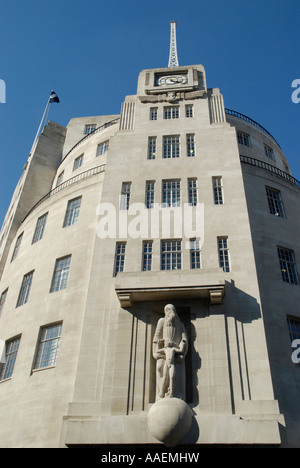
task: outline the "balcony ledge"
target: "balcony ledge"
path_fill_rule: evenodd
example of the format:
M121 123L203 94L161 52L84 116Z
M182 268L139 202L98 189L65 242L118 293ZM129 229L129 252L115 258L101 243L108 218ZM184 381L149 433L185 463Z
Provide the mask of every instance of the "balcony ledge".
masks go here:
M217 269L210 269L208 270L183 270L161 271L129 272L118 273L116 279L115 288L121 307L130 307L137 302L141 302L163 300L190 299L209 298L211 304L222 304L225 291L224 271Z

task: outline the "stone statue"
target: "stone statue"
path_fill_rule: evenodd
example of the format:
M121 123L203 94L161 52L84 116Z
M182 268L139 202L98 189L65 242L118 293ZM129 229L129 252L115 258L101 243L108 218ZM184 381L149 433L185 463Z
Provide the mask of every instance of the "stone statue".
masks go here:
M167 304L164 309L165 317L158 320L153 340L153 355L157 362L156 367L156 400L167 397L185 399L185 358L188 348L188 338L185 328L178 315L173 304Z

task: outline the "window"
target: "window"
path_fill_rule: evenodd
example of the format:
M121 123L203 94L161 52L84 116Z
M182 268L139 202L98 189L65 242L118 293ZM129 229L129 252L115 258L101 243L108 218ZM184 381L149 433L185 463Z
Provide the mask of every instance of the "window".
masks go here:
M223 204L223 192L222 177L214 177L212 178L213 186L214 204L218 205Z
M106 141L101 143L97 146L97 151L96 155L97 157L102 155L106 153L108 151L109 147L109 140Z
M54 325L41 328L41 329L34 367L34 369L39 369L56 365L57 357L60 343L62 328L62 324L60 323Z
M281 195L280 191L276 190L269 187L266 187L266 191L269 207L270 213L276 216L285 218L285 216L282 199L281 200Z
M11 261L11 263L14 259L15 260L18 255L20 248L23 236L23 233L19 235L16 241L16 242L12 256Z
M198 239L190 239L190 263L191 269L197 269L201 268L200 256L201 252L200 247L200 240Z
M155 182L153 181L146 181L145 201L145 205L147 209L153 208L154 204L155 190Z
M218 239L218 246L219 260L219 264L220 268L222 268L224 272L229 272L230 270L229 257L229 251L226 237L221 237L219 238Z
M0 365L0 379L1 381L7 379L11 377L13 373L16 360L19 348L20 342L20 337L18 337L13 339L6 342L5 360L5 364Z
M52 280L50 291L51 293L54 292L61 290L66 289L67 285L70 267L71 261L71 255L64 257L56 260L55 268Z
M131 182L123 182L122 185L121 195L120 202L120 210L128 210L129 208L130 199L131 191Z
M157 141L156 137L149 137L148 140L148 148L147 159L155 159L156 157L156 141Z
M189 178L188 181L188 201L191 206L196 206L197 204L198 199L197 188L197 179L195 178Z
M300 320L296 318L287 317L288 327L290 338L292 343L295 339L300 339Z
M164 109L164 119L172 119L179 118L179 106L165 106Z
M181 185L180 180L163 180L162 183L162 206L165 207L179 207L180 205L180 195Z
M42 216L38 218L34 234L33 238L32 243L33 244L37 242L42 239L46 223L47 219L48 213L47 213Z
M250 147L250 136L248 134L238 131L237 134L238 143L246 146Z
M8 287L1 295L0 300L0 317L1 317L3 310L7 295L8 291Z
M298 278L298 274L295 259L294 252L291 250L279 247L277 248L278 254L278 255L281 271L283 281L291 284L295 284L298 285L299 283Z
M86 126L85 124L84 133L86 135L87 135L95 131L96 127L96 124L87 124Z
M176 158L180 156L180 140L179 136L166 136L164 137L163 138L163 158Z
M150 117L149 115L150 120L157 120L157 114L158 108L156 107L151 107L150 110Z
M144 271L150 271L152 267L152 245L153 245L152 241L144 241L143 244L143 250L142 269Z
M188 119L189 118L193 117L193 105L186 105L185 108L185 115Z
M195 156L195 139L194 134L188 134L187 136L186 134L187 151L187 155L188 157L192 157Z
M74 171L78 169L82 166L83 158L83 154L79 156L74 160L73 168L73 172Z
M124 271L125 259L126 242L117 242L116 247L115 257L114 276L118 275L116 274L123 271Z
M266 145L264 145L264 147L265 155L272 160L275 161L275 159L273 149Z
M28 302L29 295L31 287L33 276L34 271L27 273L23 278L23 279L16 307L20 307Z
M161 240L161 270L172 270L181 269L181 259L182 255L181 244L181 240Z
M82 197L79 197L69 201L68 204L65 216L63 227L67 227L71 225L76 224L78 221L81 203Z
M57 187L63 182L64 172L63 170L58 176L56 184L56 188Z

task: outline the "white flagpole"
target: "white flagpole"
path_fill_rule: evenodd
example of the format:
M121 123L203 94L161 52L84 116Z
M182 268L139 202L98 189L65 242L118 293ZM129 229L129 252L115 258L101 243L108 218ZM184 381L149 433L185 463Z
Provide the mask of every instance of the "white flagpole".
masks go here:
M49 96L46 107L45 108L42 119L39 126L35 139L30 152L29 156L34 152L37 141L46 115L49 109L50 101L50 96Z

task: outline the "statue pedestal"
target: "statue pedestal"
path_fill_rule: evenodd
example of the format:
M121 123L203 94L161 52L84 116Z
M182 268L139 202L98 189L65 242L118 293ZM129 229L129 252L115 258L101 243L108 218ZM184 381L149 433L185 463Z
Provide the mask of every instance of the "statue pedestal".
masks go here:
M180 443L189 432L192 425L193 412L189 406L183 400L176 398L164 398L154 403L148 414L148 427L151 435L168 447L173 447Z

